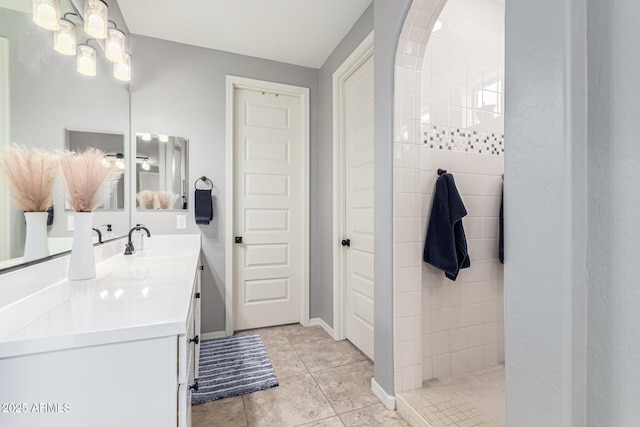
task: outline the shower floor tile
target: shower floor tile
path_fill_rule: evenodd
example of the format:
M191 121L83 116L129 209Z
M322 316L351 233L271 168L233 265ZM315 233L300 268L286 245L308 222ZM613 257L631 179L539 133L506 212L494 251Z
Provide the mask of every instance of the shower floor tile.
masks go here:
M425 381L421 389L398 393L400 397L431 427L459 426L504 427L506 423L505 418L505 387L504 364L500 364L489 368L468 372L452 377L445 377Z

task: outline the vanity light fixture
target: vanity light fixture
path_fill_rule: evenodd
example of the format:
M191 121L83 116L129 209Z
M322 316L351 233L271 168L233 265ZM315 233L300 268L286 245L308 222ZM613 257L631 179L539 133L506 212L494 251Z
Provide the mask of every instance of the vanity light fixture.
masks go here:
M158 138L159 142L163 142L164 143L169 142L169 136L167 135L158 135Z
M147 133L142 133L137 135L141 136L140 137L142 141L147 142L151 141L151 134Z
M108 22L108 5L102 0L84 0L84 29L87 34L97 39L103 39L107 38Z
M104 155L104 159L107 164L112 163L117 167L121 169L125 168L124 158L124 154L120 153L115 153L117 154L106 154ZM109 158L108 160L106 159Z
M124 32L116 28L109 28L107 38L105 45L105 54L108 60L115 63L120 63L125 61L125 40L126 36Z
M131 80L131 58L130 54L125 52L123 57L123 61L119 62L115 62L113 66L114 68L114 77L119 80L127 82Z
M92 47L87 44L79 44L77 47L77 71L81 74L87 76L95 76L97 67L96 56L96 50Z
M115 164L118 168L123 169L125 168L124 159L124 154L120 153L118 153L115 155L116 159Z
M54 32L54 48L56 51L65 55L76 55L76 39L75 24L69 20L62 17L59 22L60 28L58 31Z
M59 19L60 21L60 13L59 0L33 0L33 21L39 26L48 30L56 31L60 29Z

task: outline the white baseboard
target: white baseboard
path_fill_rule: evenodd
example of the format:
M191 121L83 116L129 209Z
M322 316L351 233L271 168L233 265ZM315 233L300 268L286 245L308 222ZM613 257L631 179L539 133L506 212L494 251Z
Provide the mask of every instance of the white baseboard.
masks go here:
M309 326L321 326L331 337L335 339L334 331L333 328L328 325L323 319L319 318L314 318L309 320Z
M396 395L396 401L398 414L404 419L413 427L431 427L431 425L405 400L400 395Z
M385 406L388 410L396 410L396 405L395 398L392 396L387 394L383 388L375 381L375 378L372 378L371 383L371 387L372 391Z
M212 339L221 338L226 336L224 331L215 331L217 332L201 333L200 336L201 340Z

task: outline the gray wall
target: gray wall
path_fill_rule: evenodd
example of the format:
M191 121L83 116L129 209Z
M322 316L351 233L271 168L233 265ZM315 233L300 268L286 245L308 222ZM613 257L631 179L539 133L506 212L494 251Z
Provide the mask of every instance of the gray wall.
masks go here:
M640 291L638 276L640 269L640 228L637 221L640 216L640 194L637 187L640 182L640 114L637 109L640 96L640 57L638 53L640 3L636 0L621 0L611 4L595 0L587 0L587 29L589 90L588 105L588 168L589 264L587 362L587 426L636 426L640 417Z
M319 261L313 266L311 278L311 299L310 316L322 318L327 324L333 326L333 246L339 244L333 240L333 182L334 178L333 163L333 74L338 68L373 29L373 3L365 11L345 37L327 59L319 71L319 138L318 151L312 153L311 161L317 165L318 179L314 184L318 184L317 188L312 187L312 192L319 196L311 202L315 204L312 208L313 214L317 216L318 229L311 235L312 242L316 242L317 253L311 257Z
M98 52L97 77L81 76L76 70L76 57L59 54L52 47L52 33L35 25L30 14L0 8L0 36L9 39L10 51L10 141L51 151L64 149L65 143L65 129L125 134L125 147L128 147L129 129L129 98L128 85L113 78L112 65ZM128 231L129 219L128 211L103 213L97 211L94 215L94 226L109 222L114 224L114 233L122 235ZM12 218L12 230L18 230L17 236L12 235L15 256L22 256L24 217L16 209ZM55 203L56 216L53 231L58 235L73 235L66 232L66 219L64 214L63 195L58 196Z
M394 69L396 48L404 20L412 0L374 0L374 114L375 126L374 149L374 231L375 238L374 247L374 291L375 301L374 312L375 334L374 348L375 360L375 381L390 395L394 395L393 380L393 260L393 145L392 141L393 123Z
M134 60L131 87L131 131L158 133L188 138L190 144L189 175L188 182L190 186L196 178L205 175L211 179L217 188L218 196L215 200L214 220L207 226L196 226L191 205L187 214L188 227L186 233L201 233L205 269L203 273L203 332L223 331L225 316L225 224L226 172L225 168L226 96L226 75L232 75L305 87L310 88L311 156L318 156L318 70L219 51L190 46L132 34L131 47ZM154 212L132 211L132 223L145 223L155 234L185 233L185 230L176 230L176 212ZM311 200L317 200L318 177L317 162L311 161ZM317 274L317 248L311 247L311 271ZM318 215L311 215L312 240L317 235ZM312 206L317 212L317 204Z
M585 426L585 373L587 249L586 168L586 20L584 0L508 0L506 4L506 93L505 208L505 317L507 426ZM635 423L619 423L605 417L598 425L631 425ZM598 220L602 233L608 232L607 224Z

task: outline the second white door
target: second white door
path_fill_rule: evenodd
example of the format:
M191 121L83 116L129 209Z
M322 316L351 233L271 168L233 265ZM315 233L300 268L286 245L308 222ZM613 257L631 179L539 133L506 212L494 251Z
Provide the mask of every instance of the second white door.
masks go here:
M373 232L373 134L373 57L369 57L345 82L345 214L346 234L351 243L346 249L346 337L373 361L374 358L374 332L373 309L374 305L373 272L374 237Z
M235 88L234 95L234 225L237 242L234 247L234 329L239 330L300 322L301 255L300 162L302 136L300 97L254 90Z

